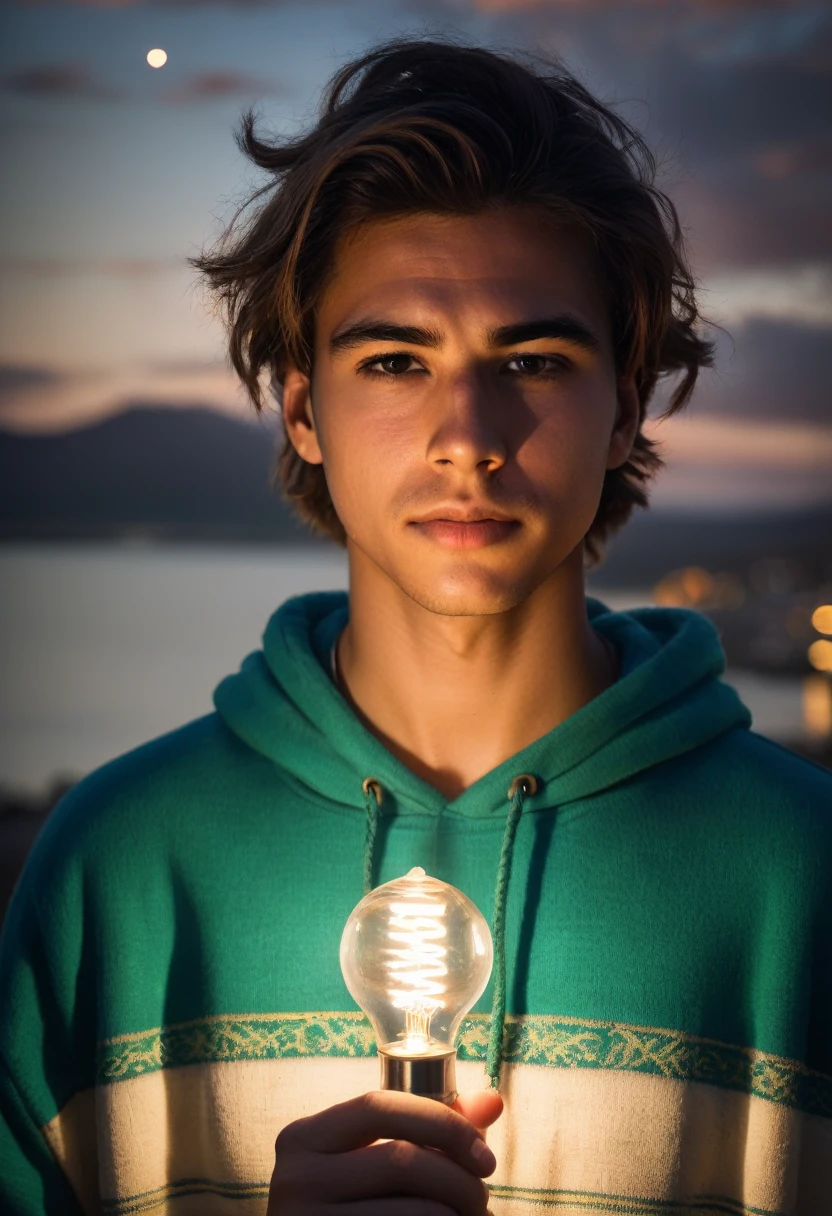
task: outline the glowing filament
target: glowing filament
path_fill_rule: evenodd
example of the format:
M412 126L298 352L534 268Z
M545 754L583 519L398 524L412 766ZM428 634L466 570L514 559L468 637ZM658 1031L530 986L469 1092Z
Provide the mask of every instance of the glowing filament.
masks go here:
M388 940L401 945L386 947L386 965L392 986L387 991L392 1003L405 1012L406 1023L404 1035L408 1048L416 1049L427 1044L430 1034L430 1023L434 1014L443 1007L442 997L446 990L442 980L449 974L445 962L447 950L442 941L446 936L446 927L440 922L446 910L445 904L396 901L390 905Z

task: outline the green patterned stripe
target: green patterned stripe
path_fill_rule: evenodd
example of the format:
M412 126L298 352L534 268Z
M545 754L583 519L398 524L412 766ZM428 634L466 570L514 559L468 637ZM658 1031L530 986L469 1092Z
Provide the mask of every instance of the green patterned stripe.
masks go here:
M696 1216L707 1213L725 1213L729 1216L785 1216L772 1210L748 1206L727 1196L699 1195L686 1200L666 1200L598 1192L524 1188L492 1183L489 1187L492 1197L527 1202L535 1206L550 1209L569 1207L601 1212L613 1213L617 1216ZM180 1198L201 1194L211 1194L234 1199L260 1199L268 1196L269 1184L224 1182L207 1178L185 1178L156 1189L121 1198L102 1200L102 1207L106 1216L127 1216L150 1211Z
M548 1209L566 1208L579 1208L591 1211L613 1213L617 1216L698 1216L713 1213L725 1213L729 1216L784 1216L782 1212L750 1206L726 1196L708 1195L692 1195L689 1199L667 1200L616 1194L568 1190L522 1188L491 1183L489 1187L492 1197L527 1202L535 1206Z
M559 1067L589 1067L626 1070L688 1081L697 1081L750 1094L805 1111L832 1117L832 1077L810 1070L798 1062L745 1047L716 1042L672 1030L544 1016L532 1016L507 1020L503 1056L508 1062ZM466 1027L459 1044L460 1059L484 1060L487 1041L486 1021Z
M207 1178L185 1178L153 1190L119 1198L102 1200L102 1209L106 1216L130 1216L151 1211L155 1208L165 1207L175 1200L196 1195L215 1195L228 1199L264 1199L268 1197L269 1183L244 1183L228 1182Z
M374 1036L369 1022L360 1012L339 1014L308 1013L296 1014L216 1016L105 1041L99 1045L97 1083L102 1084L181 1065L261 1059L310 1057L363 1058L376 1055Z
M812 1071L798 1062L745 1047L720 1043L672 1030L640 1027L620 1023L577 1020L549 1014L507 1018L504 1052L505 1062L556 1067L596 1068L644 1073L686 1081L697 1081L745 1093L811 1113L832 1117L832 1077ZM172 1066L260 1059L309 1057L366 1058L376 1054L371 1026L363 1014L346 1012L216 1016L105 1041L99 1048L97 1084L107 1084ZM463 1025L459 1041L459 1059L478 1061L486 1059L488 1015L471 1015Z

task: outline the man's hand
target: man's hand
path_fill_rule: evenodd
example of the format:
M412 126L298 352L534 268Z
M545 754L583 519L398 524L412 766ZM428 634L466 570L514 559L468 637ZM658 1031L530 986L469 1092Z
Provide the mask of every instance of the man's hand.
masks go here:
M277 1137L275 1167L271 1183L267 1216L487 1216L488 1191L481 1178L491 1174L497 1163L479 1131L497 1120L503 1108L498 1094L486 1091L461 1096L452 1108L432 1100L394 1091L374 1091L289 1124Z

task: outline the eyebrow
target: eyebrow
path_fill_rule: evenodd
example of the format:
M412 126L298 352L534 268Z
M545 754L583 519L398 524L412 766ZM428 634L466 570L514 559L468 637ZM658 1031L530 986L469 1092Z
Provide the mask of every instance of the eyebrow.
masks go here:
M486 332L486 342L489 347L501 348L548 338L562 340L596 354L601 348L600 338L589 327L568 313L499 327ZM417 326L399 325L382 319L365 318L335 333L329 341L330 352L334 354L371 342L396 342L438 349L442 343L441 334L435 330Z
M580 347L591 353L597 353L601 348L601 342L597 334L581 321L569 314L564 314L501 327L491 331L488 336L488 345L495 347L506 347L542 339L559 339Z

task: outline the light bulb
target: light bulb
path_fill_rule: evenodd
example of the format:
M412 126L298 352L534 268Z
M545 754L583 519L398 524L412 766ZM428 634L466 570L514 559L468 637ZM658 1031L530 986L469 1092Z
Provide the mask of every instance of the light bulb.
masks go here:
M341 970L350 993L369 1018L375 1032L381 1065L381 1088L405 1090L452 1103L456 1096L454 1079L455 1041L462 1020L483 992L491 974L493 951L488 923L477 908L459 889L429 876L418 866L403 877L375 888L361 900L349 917L342 936L340 950Z

